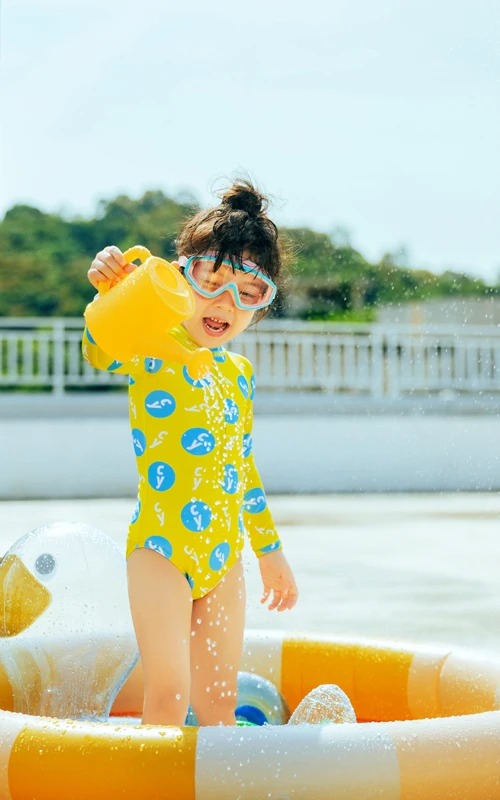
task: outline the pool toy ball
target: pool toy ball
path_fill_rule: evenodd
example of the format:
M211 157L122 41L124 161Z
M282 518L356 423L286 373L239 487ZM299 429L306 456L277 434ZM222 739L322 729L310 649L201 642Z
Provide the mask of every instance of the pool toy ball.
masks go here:
M271 681L252 673L241 671L238 675L238 691L236 711L236 720L239 725L252 725L261 726L266 724L273 725L285 725L290 717L290 712L286 701ZM186 725L198 725L195 713L190 706L186 720Z
M262 725L266 724L275 725L285 725L290 717L290 712L285 699L271 681L252 673L243 671L238 673L238 692L236 712L236 719Z

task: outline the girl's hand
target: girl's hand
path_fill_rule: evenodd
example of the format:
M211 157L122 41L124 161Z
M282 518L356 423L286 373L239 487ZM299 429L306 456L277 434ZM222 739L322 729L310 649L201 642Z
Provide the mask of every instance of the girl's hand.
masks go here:
M298 597L298 591L292 571L281 549L267 554L260 557L258 561L264 588L263 595L261 599L261 603L265 603L273 591L273 598L269 606L270 611L276 609L281 612L287 609L291 610L296 604Z
M115 246L108 246L98 253L93 261L89 270L87 276L91 284L98 290L98 282L110 282L111 286L115 285L127 274L134 271L137 265L127 263L120 249Z

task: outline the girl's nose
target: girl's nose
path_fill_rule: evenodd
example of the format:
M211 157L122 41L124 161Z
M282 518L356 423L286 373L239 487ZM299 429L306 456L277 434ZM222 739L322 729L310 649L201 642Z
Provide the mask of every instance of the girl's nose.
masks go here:
M235 308L235 300L232 289L228 288L220 295L216 299L216 306L221 307L232 309L231 310Z

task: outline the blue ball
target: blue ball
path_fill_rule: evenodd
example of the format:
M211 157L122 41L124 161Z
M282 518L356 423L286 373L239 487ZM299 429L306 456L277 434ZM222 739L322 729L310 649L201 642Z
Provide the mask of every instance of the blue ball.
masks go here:
M287 723L290 716L290 711L285 699L272 682L253 673L245 672L238 672L238 692L236 712L236 719L250 722L260 725L266 724L275 725L283 725Z
M236 721L241 722L246 722L261 726L265 724L276 725L283 725L287 723L290 717L290 711L285 699L271 681L249 672L238 672L238 691L236 709ZM196 715L190 705L185 724L198 726Z

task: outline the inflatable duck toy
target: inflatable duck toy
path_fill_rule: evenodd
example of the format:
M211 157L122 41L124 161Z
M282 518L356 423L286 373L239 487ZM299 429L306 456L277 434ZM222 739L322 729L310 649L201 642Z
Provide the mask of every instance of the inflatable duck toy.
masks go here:
M138 651L127 598L124 556L121 549L108 537L87 525L75 523L61 523L34 530L16 542L6 554L0 563L0 692L4 707L27 714L64 718L106 720L114 698L138 660Z

